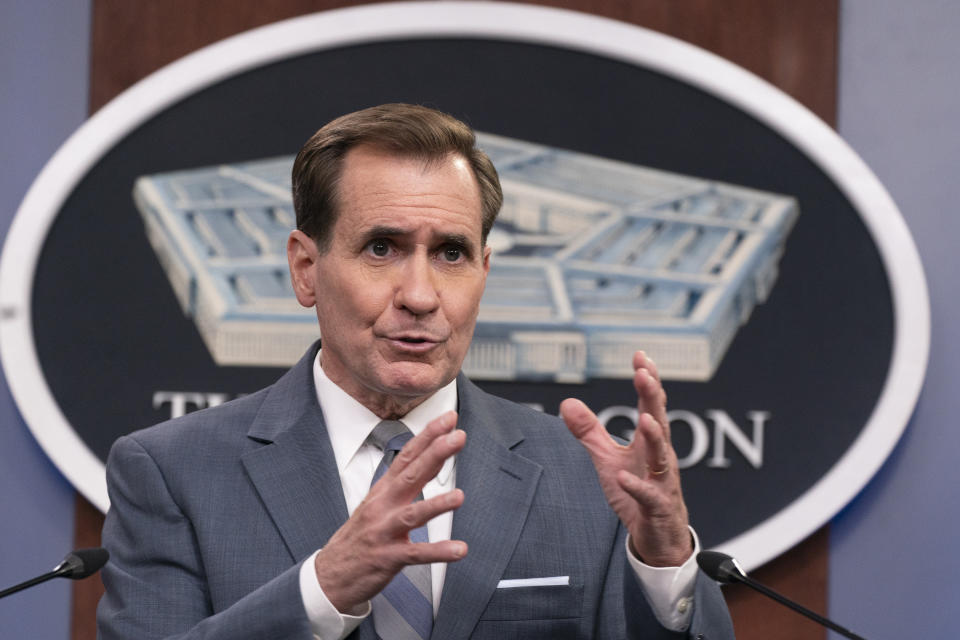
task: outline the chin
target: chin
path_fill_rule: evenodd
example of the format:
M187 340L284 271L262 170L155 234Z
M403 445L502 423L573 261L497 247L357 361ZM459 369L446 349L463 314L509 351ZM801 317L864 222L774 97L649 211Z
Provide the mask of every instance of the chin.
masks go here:
M403 362L390 365L389 371L380 379L384 390L392 395L414 397L428 396L444 386L456 377L457 372L424 363Z

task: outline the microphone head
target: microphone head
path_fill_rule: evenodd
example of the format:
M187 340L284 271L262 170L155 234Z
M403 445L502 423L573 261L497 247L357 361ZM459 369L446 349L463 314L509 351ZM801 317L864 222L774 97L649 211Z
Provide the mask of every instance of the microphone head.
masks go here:
M740 567L736 560L730 556L717 551L702 551L697 556L697 562L700 568L712 579L723 584L727 584L739 581L740 578L744 578L745 574Z
M109 560L109 554L107 550L101 547L93 548L78 549L68 554L64 559L54 570L58 572L59 577L65 577L76 580L85 578L97 572Z

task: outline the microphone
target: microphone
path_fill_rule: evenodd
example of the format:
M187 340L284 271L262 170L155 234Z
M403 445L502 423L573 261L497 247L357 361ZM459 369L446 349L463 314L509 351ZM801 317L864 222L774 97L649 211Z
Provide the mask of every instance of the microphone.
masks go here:
M707 576L723 585L738 582L747 586L828 628L852 640L865 640L864 638L851 632L828 619L819 615L792 601L782 595L747 576L735 559L725 554L715 551L702 551L697 556L697 563Z
M95 573L106 564L110 555L104 547L92 548L78 549L68 554L64 559L53 571L57 573L57 577L64 577L75 580L85 578Z
M79 549L69 553L52 571L4 590L0 592L0 599L14 593L57 577L63 577L76 580L85 578L97 572L105 565L109 558L109 552L102 547Z

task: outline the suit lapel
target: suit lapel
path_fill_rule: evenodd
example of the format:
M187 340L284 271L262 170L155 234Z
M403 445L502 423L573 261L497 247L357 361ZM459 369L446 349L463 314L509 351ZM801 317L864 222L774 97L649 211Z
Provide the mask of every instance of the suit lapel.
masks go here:
M452 538L467 541L469 554L462 561L448 564L440 606L431 637L451 640L469 637L494 591L515 548L529 511L542 470L541 466L510 450L523 440L522 432L506 419L499 419L481 391L461 375L458 382L460 427L467 431L467 444L456 461L456 483L465 493L464 505L454 513Z
M242 461L250 478L279 531L294 561L298 562L322 546L347 518L347 510L332 449L312 381L312 363L317 351L315 345L304 358L272 387L248 433L248 437L263 445L242 455Z

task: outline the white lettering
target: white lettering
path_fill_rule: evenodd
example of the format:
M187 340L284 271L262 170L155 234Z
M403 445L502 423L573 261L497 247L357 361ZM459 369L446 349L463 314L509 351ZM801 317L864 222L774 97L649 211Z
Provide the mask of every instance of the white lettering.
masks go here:
M682 457L678 451L678 464L681 469L690 468L704 461L708 467L721 469L730 467L732 462L727 453L726 443L728 439L753 468L760 469L763 463L764 429L772 414L767 411L749 411L746 415L753 427L750 438L736 423L727 412L716 408L705 411L706 419L693 412L685 410L671 410L666 414L673 431L685 425L690 429L691 442L689 451ZM178 418L194 410L216 407L231 399L231 395L224 393L172 391L155 391L152 400L154 410L169 405L169 419ZM608 430L615 419L626 419L633 425L632 429L617 429L617 433L630 442L634 437L639 416L638 410L635 406L615 405L601 410L597 415L598 419ZM535 410L544 411L544 406L539 403L525 403ZM713 423L712 442L707 420ZM707 458L712 443L712 454Z
M182 392L172 391L158 391L153 394L153 409L159 409L168 402L170 406L170 419L178 418L193 410L218 406L229 399L229 394L218 393Z
M748 439L746 435L730 417L727 413L721 410L707 410L707 415L714 423L714 440L713 455L707 462L708 466L718 468L728 468L732 462L725 454L725 443L728 438L753 467L758 469L762 467L763 461L763 441L764 427L771 414L765 411L753 411L746 413L752 424L752 439Z

